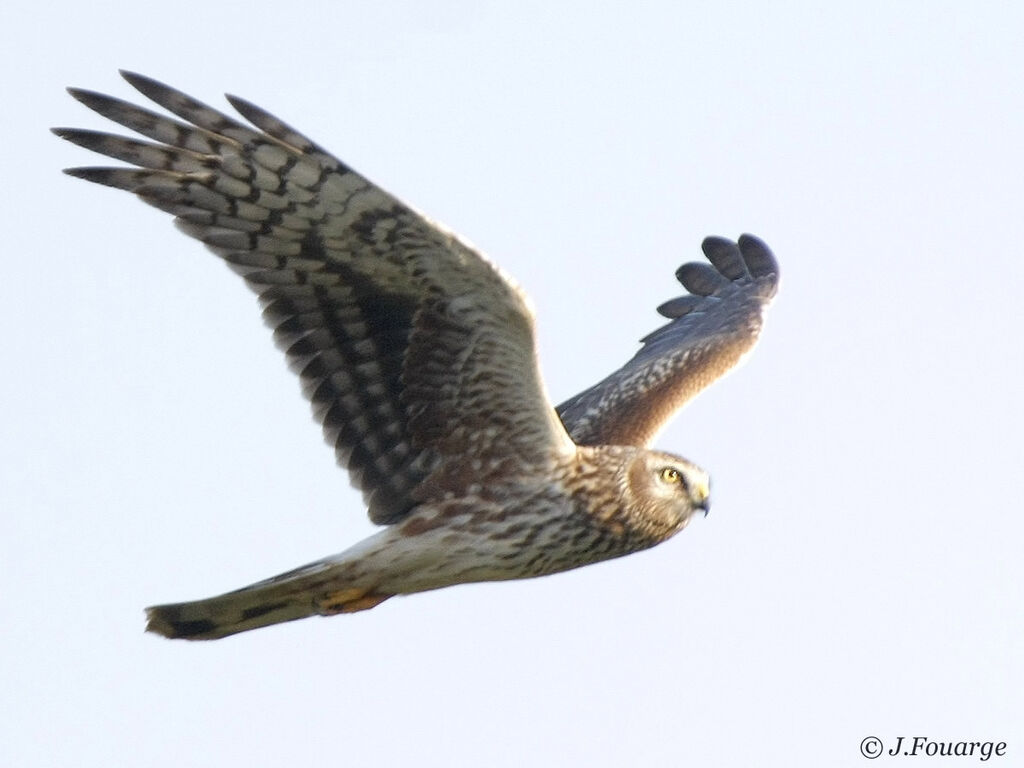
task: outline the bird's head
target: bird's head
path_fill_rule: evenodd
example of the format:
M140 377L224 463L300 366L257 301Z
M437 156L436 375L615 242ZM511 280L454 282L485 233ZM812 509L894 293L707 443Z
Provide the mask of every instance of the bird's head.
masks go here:
M686 526L695 512L701 510L706 515L710 507L709 489L710 485L709 475L703 469L680 457L658 451L640 450L629 463L626 474L627 493L643 518L665 531L665 538L678 532Z

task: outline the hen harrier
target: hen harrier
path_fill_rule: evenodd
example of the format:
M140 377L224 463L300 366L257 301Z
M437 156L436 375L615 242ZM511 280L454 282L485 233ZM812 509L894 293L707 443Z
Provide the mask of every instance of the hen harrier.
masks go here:
M69 89L73 97L100 114L157 142L151 143L99 132L61 128L54 133L79 145L138 167L68 168L71 176L126 190L174 216L179 227L221 256L258 295L275 340L285 352L337 458L363 493L370 519L385 528L341 553L225 595L147 609L149 630L172 638L213 639L289 620L369 609L390 597L470 582L535 577L647 549L682 530L696 511L709 509L709 477L686 459L644 448L684 402L736 364L754 344L778 282L778 267L769 249L755 237L705 239L702 249L711 263L685 263L676 274L689 293L658 308L671 321L644 338L638 353L617 372L554 410L549 402L536 361L533 317L520 290L491 262L453 235L382 190L273 116L243 99L227 98L254 129L150 78L123 72L130 84L185 123L96 92Z

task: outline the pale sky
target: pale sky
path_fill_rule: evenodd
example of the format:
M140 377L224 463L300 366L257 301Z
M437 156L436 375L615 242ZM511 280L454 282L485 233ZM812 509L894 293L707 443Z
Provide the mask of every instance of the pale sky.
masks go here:
M1024 524L1021 517L1024 264L1018 241L1024 192L1024 8L1020 3L635 3L618 12L592 2L384 2L127 4L13 1L2 12L0 56L6 146L2 323L6 373L0 380L0 765L20 766L337 766L902 765L896 756L868 763L858 751L865 737L1008 742L1001 766L1024 761ZM746 364L691 404L657 442L712 472L714 509L675 539L649 552L537 581L466 586L390 601L365 614L302 621L201 645L143 634L143 606L214 595L346 548L372 529L260 319L256 300L218 260L131 196L61 176L60 169L97 160L47 132L58 124L118 131L63 93L68 84L140 100L116 69L139 70L226 110L225 90L246 97L296 126L363 173L476 244L520 282L537 307L543 373L557 403L623 364L659 320L653 308L681 292L672 275L708 235L758 234L779 256L783 282L760 344Z

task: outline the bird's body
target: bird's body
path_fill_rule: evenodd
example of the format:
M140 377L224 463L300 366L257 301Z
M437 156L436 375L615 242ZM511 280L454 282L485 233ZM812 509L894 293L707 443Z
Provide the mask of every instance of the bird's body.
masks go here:
M661 307L672 322L646 337L641 351L618 372L554 410L547 397L537 366L532 315L519 289L478 252L381 190L272 116L237 98L230 101L261 130L254 130L172 89L137 75L124 75L135 87L188 122L182 123L101 94L72 90L73 95L100 113L160 142L152 144L90 131L55 129L71 141L141 167L70 169L70 174L127 190L177 217L179 225L227 261L259 294L264 311L339 459L364 494L370 518L386 528L342 553L217 598L149 608L149 629L170 637L212 639L305 616L365 610L388 598L462 583L542 576L639 551L677 534L698 510L708 511L707 473L684 459L645 447L670 416L698 390L733 366L757 339L763 312L776 290L778 270L768 249L755 238L704 241L712 265L685 264L677 275L693 293Z
M419 505L406 519L386 528L341 553L231 593L206 600L149 608L151 628L165 635L210 638L315 614L328 615L368 609L397 594L410 594L463 583L517 579L551 574L646 549L674 535L689 522L691 510L677 503L642 509L636 484L658 474L650 470L681 464L677 457L632 447L581 447L571 466L553 467L533 478L519 477L513 489L483 477L462 496ZM707 500L707 480L704 476L695 492L694 511ZM612 477L617 496L594 494ZM666 498L673 501L675 486L668 482ZM685 461L697 479L704 474Z

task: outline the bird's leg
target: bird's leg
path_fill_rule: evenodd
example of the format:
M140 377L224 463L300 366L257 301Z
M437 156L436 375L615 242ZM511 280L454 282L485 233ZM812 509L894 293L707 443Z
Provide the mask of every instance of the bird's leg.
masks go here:
M349 613L371 609L394 595L388 594L375 593L369 590L360 588L347 588L322 594L316 597L315 604L318 613L327 616L342 613Z

